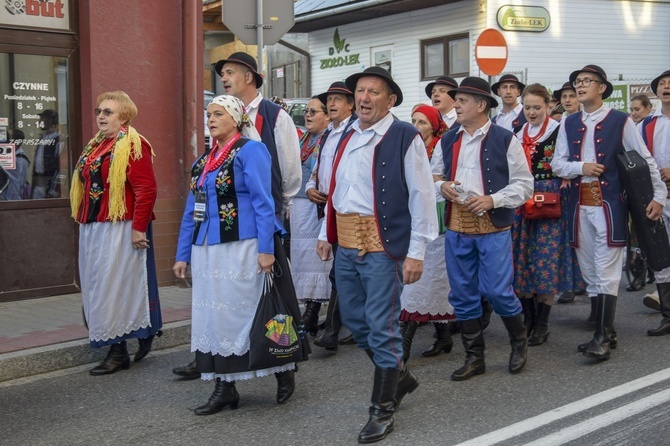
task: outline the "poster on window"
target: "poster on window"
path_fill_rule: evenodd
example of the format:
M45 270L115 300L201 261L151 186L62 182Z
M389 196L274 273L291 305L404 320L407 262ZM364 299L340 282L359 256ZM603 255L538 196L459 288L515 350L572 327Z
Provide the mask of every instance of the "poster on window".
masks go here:
M385 69L392 74L392 47L377 47L377 48L371 48L372 54L371 60L373 61L373 66L381 67Z

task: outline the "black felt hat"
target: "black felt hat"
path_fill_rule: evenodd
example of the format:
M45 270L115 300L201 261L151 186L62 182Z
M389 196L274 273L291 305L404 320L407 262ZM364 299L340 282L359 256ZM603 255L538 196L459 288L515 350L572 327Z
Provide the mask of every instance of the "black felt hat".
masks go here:
M462 92L460 93L474 94L486 97L491 108L494 108L498 106L498 101L491 93L491 88L487 81L478 77L466 77L457 88L450 90L448 93L454 100L457 93Z
M432 98L432 89L437 85L444 85L453 88L457 88L458 84L454 78L447 76L439 76L435 81L430 83L426 85L425 89L426 95L430 98Z
M656 91L657 93L658 84L663 77L665 77L670 76L670 70L665 70L662 74L651 81L651 88L655 95L657 95Z
M517 84L520 92L519 95L525 89L526 85L520 82L516 75L510 74L504 74L498 81L491 86L491 90L495 95L500 96L498 93L498 90L501 84L505 82L513 82Z
M250 55L244 52L237 52L234 53L226 59L220 60L216 63L215 68L216 73L220 76L222 67L226 63L235 63L243 65L250 69L254 76L256 81L256 88L260 88L263 83L263 75L257 72L257 63L255 59Z
M604 85L606 85L606 89L602 97L604 99L608 98L612 94L613 90L613 85L607 80L607 76L604 70L600 67L596 65L587 65L583 68L572 72L569 77L570 83L574 85L574 83L578 75L583 72L589 72L597 74L601 79Z
M562 91L569 89L575 91L575 89L571 82L565 82L561 88L553 91L552 93L552 97L558 101L560 102L561 100Z
M403 95L401 89L395 82L388 71L380 67L375 66L366 68L363 72L353 74L347 78L345 82L347 87L351 92L355 91L357 82L361 77L374 76L384 79L389 85L397 98L394 106L399 106L403 101Z
M323 104L327 104L327 96L330 94L340 94L353 97L354 96L353 92L349 89L345 83L341 81L337 81L332 83L327 91L316 96Z

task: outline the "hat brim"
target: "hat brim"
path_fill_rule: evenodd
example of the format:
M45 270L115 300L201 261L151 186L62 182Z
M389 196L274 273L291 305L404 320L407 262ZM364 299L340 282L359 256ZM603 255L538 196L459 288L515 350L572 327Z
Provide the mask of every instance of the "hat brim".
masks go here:
M526 85L518 81L516 81L512 79L509 79L505 80L499 81L495 83L491 86L492 93L499 97L498 90L500 86L500 85L507 82L516 83L520 91L519 93L519 97L523 91L526 87Z
M327 99L328 95L335 94L339 94L345 96L349 96L354 97L353 93L343 91L339 90L328 90L327 92L319 94L317 97L323 104L327 104Z
M260 88L263 84L263 76L256 72L253 67L246 63L240 60L234 59L223 59L225 60L220 60L216 63L215 68L216 74L221 77L221 70L223 66L227 63L234 63L245 66L251 71L255 78L256 88Z
M448 93L453 100L458 92L463 93L482 96L487 99L491 108L498 107L499 104L496 98L492 95L484 90L472 87L465 86L461 86L453 89L448 92Z
M345 81L347 88L353 92L355 92L357 81L362 77L369 77L371 76L380 78L386 81L390 85L393 92L396 96L396 101L394 107L401 105L403 101L403 96L402 92L400 88L392 79L392 78L378 74L369 72L367 73L363 72L354 74L348 77Z
M658 85L661 79L665 77L670 77L670 70L667 70L664 72L659 76L652 80L650 85L651 87L652 92L657 96L657 91Z
M560 102L561 100L562 92L565 90L571 90L575 91L576 90L572 87L564 87L553 91L552 93L552 97Z
M595 71L581 69L572 72L569 77L570 83L574 85L574 83L578 75L583 72L596 74L600 77L601 81L606 87L606 89L602 96L603 99L610 97L613 91L613 85L608 81L599 73Z

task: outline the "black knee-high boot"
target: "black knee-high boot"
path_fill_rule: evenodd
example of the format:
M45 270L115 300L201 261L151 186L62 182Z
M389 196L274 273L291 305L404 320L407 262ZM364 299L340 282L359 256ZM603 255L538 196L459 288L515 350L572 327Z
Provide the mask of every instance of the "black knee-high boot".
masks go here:
M462 340L466 354L465 364L460 368L453 372L451 379L457 381L461 381L469 379L474 376L485 373L484 351L485 349L481 319L477 319L467 320L458 322Z
M522 297L518 300L520 300L522 308L523 316L523 322L526 329L527 336L531 334L535 327L537 315L536 303L534 297Z
M339 333L342 326L340 316L338 296L336 290L332 290L329 302L325 323L324 331L322 335L314 340L314 344L327 350L333 351L337 351L339 343Z
M307 300L305 303L305 310L299 322L299 324L304 331L311 334L314 336L318 333L318 325L319 313L321 306L320 302L311 300Z
M650 336L661 336L670 334L670 283L657 283L657 286L659 297L661 313L663 317L660 324L656 329L648 330L647 334Z
M379 441L385 438L393 430L394 422L395 401L394 400L398 385L399 373L399 369L384 369L376 366L375 370L373 390L371 400L372 404L369 409L369 419L359 435L358 439L359 443L371 443Z
M596 297L595 322L594 338L587 344L583 353L587 357L600 360L605 360L609 359L610 353L610 342L613 331L617 297L612 295L602 294L598 294Z
M524 367L527 361L527 352L528 342L526 328L523 322L523 318L521 314L515 315L516 316L502 318L504 324L507 329L509 336L511 348L511 352L509 360L509 372L513 374L519 373Z
M403 355L403 360L406 364L409 359L414 336L418 327L418 322L414 321L407 321L405 322L401 322L400 328L401 328L402 339Z
M528 340L528 345L533 346L537 346L543 344L547 339L549 335L549 316L552 306L540 301L537 306L537 311L535 327Z

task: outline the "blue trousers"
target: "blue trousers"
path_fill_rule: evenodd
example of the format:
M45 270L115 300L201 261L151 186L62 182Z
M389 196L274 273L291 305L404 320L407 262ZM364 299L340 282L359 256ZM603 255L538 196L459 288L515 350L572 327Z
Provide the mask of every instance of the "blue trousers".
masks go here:
M488 300L497 314L502 317L510 317L521 313L521 305L513 290L513 271L512 242L510 230L482 235L470 235L447 230L445 238L445 253L449 280L451 288L449 295L449 301L454 307L456 316L460 320L469 320L478 318L482 315L481 300L482 295Z
M351 332L359 347L363 349L369 349L374 353L373 360L378 367L390 369L402 367L402 338L399 327L399 318L401 310L400 297L403 288L402 271L403 262L390 259L384 252L368 253L362 257L358 257L358 250L344 248L340 246L335 257L335 274L342 322Z

